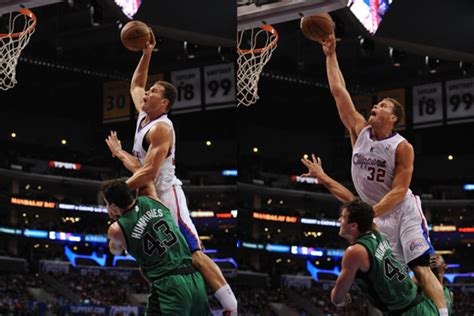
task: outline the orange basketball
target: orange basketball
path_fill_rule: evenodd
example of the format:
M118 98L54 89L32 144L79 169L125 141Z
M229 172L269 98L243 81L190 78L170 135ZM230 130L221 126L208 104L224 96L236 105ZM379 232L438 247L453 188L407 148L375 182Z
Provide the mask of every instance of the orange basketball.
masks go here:
M334 31L334 25L333 21L331 17L328 13L322 13L312 16L304 17L301 19L300 26L303 33L305 37L313 41L321 42L326 40Z
M124 25L121 31L120 37L123 44L126 48L132 51L139 51L145 48L147 41L151 41L151 31L149 27L144 23L140 21L131 21Z

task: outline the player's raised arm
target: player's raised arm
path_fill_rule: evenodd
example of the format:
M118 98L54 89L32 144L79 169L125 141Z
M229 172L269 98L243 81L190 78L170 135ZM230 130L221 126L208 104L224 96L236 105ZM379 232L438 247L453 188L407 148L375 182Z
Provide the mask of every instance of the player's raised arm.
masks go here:
M117 157L123 164L126 169L133 173L135 173L142 165L138 159L134 156L122 149L121 142L118 138L116 131L111 131L111 133L105 140L111 152L113 157Z
M148 75L149 66L153 49L155 47L156 41L153 33L150 28L151 34L151 42L147 42L147 48L143 49L143 53L141 58L137 66L133 75L130 90L133 102L137 111L140 112L142 107Z
M341 120L350 133L357 137L362 129L367 125L367 123L363 116L356 110L349 93L346 88L345 81L339 66L336 53L336 44L335 35L331 34L323 44L323 50L326 56L326 66L328 79L331 93L335 100Z
M335 180L329 176L324 172L320 158L312 154L312 161L306 158L302 158L301 161L308 169L308 173L302 174L303 177L314 177L330 191L332 195L336 197L340 201L344 203L349 202L355 199L355 196L345 187L340 183Z

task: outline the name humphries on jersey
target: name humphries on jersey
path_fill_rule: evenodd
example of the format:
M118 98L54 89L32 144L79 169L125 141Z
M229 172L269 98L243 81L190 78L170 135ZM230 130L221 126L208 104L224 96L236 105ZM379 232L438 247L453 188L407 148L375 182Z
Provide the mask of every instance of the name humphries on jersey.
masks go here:
M159 218L163 217L163 213L161 209L151 209L139 218L133 229L131 236L132 238L141 239L144 232L149 221L153 218Z
M386 254L387 250L391 249L390 246L386 240L382 240L384 241L380 242L375 252L375 256L378 260L383 261ZM374 237L375 239L375 236Z
M367 157L362 154L356 153L353 156L353 164L358 165L362 168L366 168L369 166L375 166L383 168L387 168L387 161L374 158Z

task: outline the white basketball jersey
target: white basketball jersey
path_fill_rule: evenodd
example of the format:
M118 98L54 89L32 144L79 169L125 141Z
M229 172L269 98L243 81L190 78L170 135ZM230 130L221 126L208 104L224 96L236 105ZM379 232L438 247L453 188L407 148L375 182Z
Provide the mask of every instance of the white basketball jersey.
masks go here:
M392 188L392 184L395 168L395 155L397 147L405 138L397 133L395 133L387 138L380 140L372 140L371 135L371 126L367 126L361 131L353 148L351 173L353 182L359 197L365 202L371 205L378 203ZM405 200L412 195L410 188L405 196Z
M142 126L142 122L146 117L146 113L142 111L139 114L136 127L133 149L134 156L138 158L143 165L148 147L148 143L145 138L150 129L159 122L167 124L171 127L173 139L171 148L166 158L162 164L155 179L155 186L158 193L168 190L174 185L182 185L181 181L175 176L175 133L172 122L168 118L166 114L163 115L149 122L144 126ZM146 148L143 147L144 144Z

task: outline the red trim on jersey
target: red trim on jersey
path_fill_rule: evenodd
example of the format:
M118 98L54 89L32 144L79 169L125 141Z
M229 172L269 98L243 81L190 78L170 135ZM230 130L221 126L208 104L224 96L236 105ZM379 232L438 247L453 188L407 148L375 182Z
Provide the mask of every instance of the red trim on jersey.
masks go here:
M182 219L180 215L180 210L177 196L175 188L175 186L173 186L172 189L173 189L173 193L175 198L175 202L177 211L177 215L179 223L181 223L186 230L195 238L199 246L200 244L200 242L196 235L194 233L186 224Z
M413 193L412 196L414 198L415 202L415 204L419 212L419 214L422 220L422 224L425 231L426 231L426 234L429 238L429 233L426 221L422 211L419 205L418 204L418 200L417 200L415 195Z

